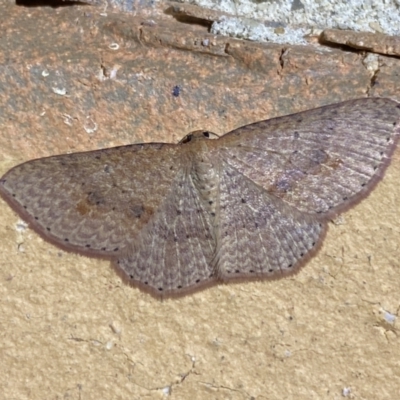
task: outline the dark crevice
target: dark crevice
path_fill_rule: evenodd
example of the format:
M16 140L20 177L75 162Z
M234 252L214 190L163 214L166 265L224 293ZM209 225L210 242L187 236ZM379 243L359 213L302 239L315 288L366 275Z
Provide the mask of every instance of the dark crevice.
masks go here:
M344 52L353 53L357 54L361 52L368 51L367 49L358 49L352 46L344 44L332 42L326 40L320 37L319 36L318 43L321 45L332 49L336 49L340 50Z
M17 6L26 7L50 7L54 8L67 7L79 5L91 5L82 1L54 0L16 0L16 4Z
M286 52L287 49L286 48L282 48L281 53L279 59L279 63L281 68L281 72L283 70L285 61L284 60L284 56Z
M210 20L206 20L206 19L188 15L182 13L178 13L176 12L174 7L169 7L165 12L165 14L170 15L172 15L177 21L182 23L187 24L202 26L210 28L214 21Z

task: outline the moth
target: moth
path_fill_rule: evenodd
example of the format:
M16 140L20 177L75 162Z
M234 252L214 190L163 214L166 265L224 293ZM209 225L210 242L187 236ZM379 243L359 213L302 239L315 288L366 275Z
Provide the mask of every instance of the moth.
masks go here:
M192 132L177 144L153 143L138 144L80 153L60 155L28 161L11 169L0 179L0 196L46 240L66 250L89 256L108 258L126 280L156 296L165 296L186 294L219 282L285 277L297 271L320 247L331 218L356 204L371 191L382 177L399 140L400 104L392 100L383 98L367 98L338 103L299 113L258 122L238 128L220 137L207 131Z

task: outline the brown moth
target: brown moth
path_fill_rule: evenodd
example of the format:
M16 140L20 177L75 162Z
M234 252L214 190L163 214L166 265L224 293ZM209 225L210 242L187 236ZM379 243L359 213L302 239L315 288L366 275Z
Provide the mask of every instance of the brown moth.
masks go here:
M280 278L295 272L316 252L324 237L329 219L357 203L368 194L382 177L399 138L400 106L397 102L383 98L368 98L344 102L244 126L213 140L211 133L200 131L189 134L178 144L151 143L131 145L95 151L55 156L30 161L13 168L0 179L0 194L22 218L45 239L66 250L109 259L129 282L157 296L186 294L214 283L242 279Z

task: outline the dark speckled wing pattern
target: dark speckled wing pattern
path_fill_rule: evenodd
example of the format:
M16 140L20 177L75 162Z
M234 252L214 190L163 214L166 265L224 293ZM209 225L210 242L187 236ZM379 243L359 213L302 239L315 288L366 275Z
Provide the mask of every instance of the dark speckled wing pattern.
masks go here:
M381 97L349 101L256 123L239 128L215 140L209 140L214 134L201 131L190 133L178 145L158 144L142 144L38 159L16 166L0 179L0 195L44 238L65 249L86 255L111 258L117 269L129 282L157 296L186 294L217 282L283 277L298 270L316 251L322 242L330 218L357 203L370 192L382 176L399 139L400 107L397 102Z
M177 146L159 144L135 145L89 152L69 154L33 160L13 168L1 180L0 191L6 199L36 231L54 243L66 249L94 256L104 256L117 255L124 251L150 219L163 201L165 194L170 188L171 183L181 169L181 158ZM161 162L155 163L155 158Z

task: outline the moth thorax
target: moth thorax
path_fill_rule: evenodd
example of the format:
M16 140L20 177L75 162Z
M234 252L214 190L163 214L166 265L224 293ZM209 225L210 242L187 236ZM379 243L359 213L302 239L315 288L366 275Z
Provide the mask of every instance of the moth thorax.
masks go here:
M202 200L204 205L211 215L215 215L217 199L218 180L217 169L213 163L209 160L203 159L199 159L194 162L191 172L191 178L194 184L200 195L200 199Z

